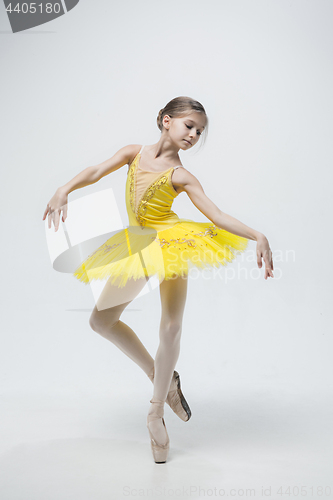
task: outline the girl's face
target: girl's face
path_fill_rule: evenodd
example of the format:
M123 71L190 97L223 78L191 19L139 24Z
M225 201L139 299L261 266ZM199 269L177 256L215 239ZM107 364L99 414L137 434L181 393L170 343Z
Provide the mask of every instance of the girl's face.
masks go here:
M171 118L167 115L167 121L165 124L166 128L168 128L170 137L177 145L181 149L186 150L192 148L198 141L204 129L206 122L206 118L202 113L196 112L192 112L186 116L175 118Z

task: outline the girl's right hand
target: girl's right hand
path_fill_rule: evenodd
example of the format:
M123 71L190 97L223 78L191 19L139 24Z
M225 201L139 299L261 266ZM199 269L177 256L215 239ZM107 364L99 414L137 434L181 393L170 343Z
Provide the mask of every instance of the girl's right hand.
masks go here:
M59 226L61 210L63 211L62 219L63 223L67 217L67 212L68 196L60 187L48 203L47 207L44 213L43 220L45 219L48 214L48 226L50 229L53 221L55 227L55 231L57 231Z

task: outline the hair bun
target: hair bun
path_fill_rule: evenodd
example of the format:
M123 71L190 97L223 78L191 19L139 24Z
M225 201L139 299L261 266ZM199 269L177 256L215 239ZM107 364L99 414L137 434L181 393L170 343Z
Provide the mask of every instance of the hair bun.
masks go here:
M164 108L162 108L159 112L157 119L157 124L159 129L162 131L163 128L162 123L162 117L164 110Z

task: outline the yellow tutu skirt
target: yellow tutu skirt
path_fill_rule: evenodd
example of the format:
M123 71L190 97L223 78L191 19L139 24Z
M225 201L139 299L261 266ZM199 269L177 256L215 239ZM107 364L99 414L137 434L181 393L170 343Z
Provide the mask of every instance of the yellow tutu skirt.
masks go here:
M74 272L73 276L87 285L93 280L104 280L109 278L111 283L123 288L129 279L135 280L156 275L160 281L187 275L190 268L194 266L201 269L224 266L231 262L236 256L247 248L248 239L233 234L210 223L202 223L180 218L178 223L167 229L157 231L152 228L144 228L144 232L140 226L131 226L116 233L90 255Z

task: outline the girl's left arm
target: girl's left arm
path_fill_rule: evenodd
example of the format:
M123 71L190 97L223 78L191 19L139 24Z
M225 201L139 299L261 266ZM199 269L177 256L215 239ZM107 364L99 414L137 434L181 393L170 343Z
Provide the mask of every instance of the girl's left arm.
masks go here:
M270 248L268 240L264 234L247 226L235 218L221 211L206 195L201 184L196 177L184 169L178 169L177 176L177 183L187 194L195 206L210 220L218 227L236 235L249 239L257 241L257 264L260 269L262 266L262 258L265 263L265 273L264 278L273 277L273 265L272 252Z

